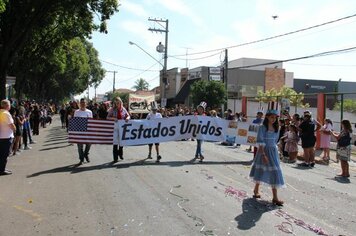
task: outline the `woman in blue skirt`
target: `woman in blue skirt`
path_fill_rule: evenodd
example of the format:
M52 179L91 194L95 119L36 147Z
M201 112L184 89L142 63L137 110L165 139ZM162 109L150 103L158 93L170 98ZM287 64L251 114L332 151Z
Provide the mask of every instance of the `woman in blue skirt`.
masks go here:
M254 181L255 185L253 198L260 198L259 188L261 183L271 186L273 195L272 203L279 206L282 206L284 202L279 199L277 193L277 188L284 187L284 181L280 165L277 145L277 141L279 136L279 132L278 117L279 114L278 109L278 103L274 102L270 102L268 105L268 109L264 120L258 131L257 140L258 150L251 169L250 176Z

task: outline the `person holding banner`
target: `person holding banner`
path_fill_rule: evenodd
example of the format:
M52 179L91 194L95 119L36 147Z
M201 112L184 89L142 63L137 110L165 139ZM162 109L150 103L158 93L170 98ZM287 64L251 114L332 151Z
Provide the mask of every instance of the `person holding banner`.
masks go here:
M130 120L130 116L127 110L123 107L123 103L120 97L115 97L113 100L113 107L109 109L107 117L107 119L112 120L116 122L119 120L123 120L127 121ZM119 145L119 128L116 124L114 129L113 146L113 163L114 163L118 162L118 158L119 156L121 160L125 159L123 157L123 146L120 146ZM119 146L119 150L118 147L118 145Z
M199 162L202 162L204 158L204 156L202 154L202 146L203 140L197 139L197 144L195 156L194 160L199 158L200 159ZM197 111L196 115L201 115L205 116L205 110L207 103L205 102L201 102L197 107Z
M147 115L146 119L148 120L161 119L162 117L162 116L158 111L157 113L158 106L156 101L153 101L150 103L151 107L151 112ZM159 143L155 143L156 155L157 153L157 158L156 162L159 163L162 157L160 156L159 151ZM149 144L149 153L147 159L152 159L151 153L152 151L153 144Z
M80 161L78 164L78 166L83 164L85 158L88 163L90 162L89 155L91 144L87 143L85 145L85 149L83 150L84 143L77 143L77 145L79 156ZM86 108L86 102L84 98L83 98L81 99L80 100L80 109L74 111L74 113L73 117L80 117L89 118L93 118L92 111Z
M272 203L278 206L283 206L284 202L279 199L277 193L277 188L284 187L284 180L280 166L277 144L279 133L278 117L279 113L278 108L278 103L274 102L270 102L263 123L259 128L257 138L258 151L252 165L251 171L249 176L255 183L254 192L253 198L261 198L259 191L260 184L261 182L271 186L273 195Z

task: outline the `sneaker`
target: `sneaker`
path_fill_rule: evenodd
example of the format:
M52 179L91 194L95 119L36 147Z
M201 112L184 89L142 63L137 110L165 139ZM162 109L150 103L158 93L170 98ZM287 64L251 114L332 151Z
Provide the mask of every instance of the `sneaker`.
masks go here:
M119 158L122 160L124 160L123 155L119 155Z
M24 149L25 150L29 150L33 148L29 146L25 146Z
M314 167L315 165L314 161L313 163L310 163L310 167Z
M7 175L11 175L12 173L12 171L8 170L4 170L6 171L0 172L0 176Z
M152 159L151 153L149 153L147 159Z
M86 161L87 161L89 164L90 160L88 156L85 156Z
M199 162L203 162L204 158L204 156L202 155L200 155L200 159Z
M83 161L81 161L76 165L79 166L83 164Z

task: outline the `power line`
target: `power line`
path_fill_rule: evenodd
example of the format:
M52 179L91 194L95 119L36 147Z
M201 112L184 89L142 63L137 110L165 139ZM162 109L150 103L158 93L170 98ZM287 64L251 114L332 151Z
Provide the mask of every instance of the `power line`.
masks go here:
M221 51L218 52L211 55L206 56L198 58L184 58L186 59L178 58L179 57L169 55L170 58L173 58L179 60L185 60L183 61L189 60L187 61L195 60L199 60L208 58L221 54Z
M282 34L261 39L252 41L251 42L243 43L231 46L215 49L193 53L188 54L184 54L174 55L176 57L180 57L190 55L194 55L201 54L218 51L226 49L229 49L244 46L261 42L277 38L293 34L297 33L316 28L330 24L344 20L351 18L356 16L356 14L355 14L344 17L334 20L330 21L312 26L293 31Z
M105 61L101 59L98 59L101 61L108 64L116 66L121 68L130 70L143 71L159 72L159 70L153 70L141 69L129 67L124 66L116 64L111 62Z
M292 61L305 59L319 57L323 56L327 56L344 53L348 53L353 51L356 50L356 45L355 47L351 47L343 49L328 51L323 52L307 56L299 57L290 59L282 60L266 63L264 63L252 65L238 67L234 67L239 69L248 68L259 66L269 65L286 62Z
M296 65L311 66L321 66L336 67L356 67L356 64L345 65L329 64L315 64L299 63L290 63L288 64Z
M158 64L158 62L157 62L145 70L136 75L131 77L127 79L122 80L119 82L125 82L133 79L148 71L150 70L148 69L150 69L154 66Z

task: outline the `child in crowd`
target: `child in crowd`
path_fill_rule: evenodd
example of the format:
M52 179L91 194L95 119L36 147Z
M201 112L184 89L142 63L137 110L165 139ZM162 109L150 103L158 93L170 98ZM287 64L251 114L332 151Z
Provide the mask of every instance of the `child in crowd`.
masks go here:
M288 154L289 159L288 162L291 163L295 163L297 158L298 151L298 147L299 137L298 135L296 126L294 124L290 124L289 127L289 129L285 136L283 138L285 141L285 148L284 150L289 153Z
M323 160L327 162L330 160L330 150L331 136L331 132L333 128L333 124L331 120L329 119L325 119L324 122L324 124L320 130L321 131L320 142L320 148L324 149L323 150Z
M194 160L199 158L200 159L199 162L202 162L204 158L203 154L202 153L202 146L203 140L197 139L197 144L195 156ZM206 102L201 102L197 107L197 111L196 115L205 115Z

